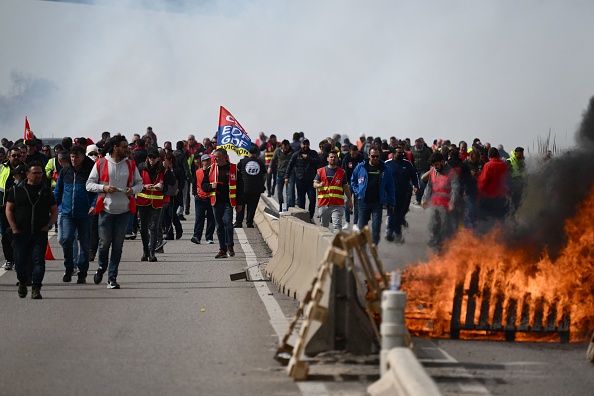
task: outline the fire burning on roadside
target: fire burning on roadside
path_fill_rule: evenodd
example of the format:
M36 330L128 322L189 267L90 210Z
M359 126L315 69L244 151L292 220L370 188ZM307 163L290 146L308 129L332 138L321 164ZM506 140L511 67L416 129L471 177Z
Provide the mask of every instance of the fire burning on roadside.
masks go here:
M554 164L548 164L530 177L532 199L521 224L512 229L496 229L485 235L479 236L467 230L462 230L446 242L443 252L430 258L429 262L407 267L403 274L402 289L407 292L408 303L406 311L407 326L412 334L439 337L518 340L527 341L587 341L594 327L594 171L591 158L594 147L594 97L578 131L579 149L555 159Z

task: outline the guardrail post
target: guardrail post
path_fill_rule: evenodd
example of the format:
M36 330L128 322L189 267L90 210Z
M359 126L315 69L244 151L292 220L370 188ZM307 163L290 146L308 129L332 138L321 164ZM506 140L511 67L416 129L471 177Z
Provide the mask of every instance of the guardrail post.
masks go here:
M381 337L380 372L382 376L387 370L387 355L392 348L406 346L406 336L407 332L404 315L406 304L406 295L403 291L384 290L382 293L382 299L381 306L382 310Z

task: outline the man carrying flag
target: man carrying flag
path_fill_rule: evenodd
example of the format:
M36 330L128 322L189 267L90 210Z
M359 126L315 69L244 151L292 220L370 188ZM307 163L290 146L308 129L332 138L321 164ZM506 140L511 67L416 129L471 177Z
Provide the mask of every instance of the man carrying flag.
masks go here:
M251 140L244 128L241 125L228 110L221 106L220 109L219 124L217 136L217 148L221 148L233 151L240 156L250 156L249 149L251 146Z

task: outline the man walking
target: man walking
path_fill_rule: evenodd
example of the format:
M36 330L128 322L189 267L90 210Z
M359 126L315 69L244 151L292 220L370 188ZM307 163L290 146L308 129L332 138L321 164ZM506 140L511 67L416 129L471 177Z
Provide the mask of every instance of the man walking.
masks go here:
M285 201L285 197L283 193L285 185L284 180L289 161L294 153L289 141L284 139L281 146L276 149L273 155L272 162L277 164L277 180L276 184L277 188L277 197L279 204L279 212L283 211L283 204ZM292 192L290 186L291 182L286 188L286 207L292 207L295 205L294 188ZM269 175L272 171L269 168ZM294 185L294 177L292 174L293 181Z
M303 139L300 151L294 153L289 162L285 176L285 185L289 185L290 177L293 171L295 171L295 175L297 191L297 203L301 209L305 209L305 198L307 194L309 201L309 206L310 222L313 222L313 218L315 213L316 201L316 191L313 185L313 181L316 175L319 161L318 154L315 150L310 150L310 143L308 139Z
M19 283L18 294L21 299L27 296L27 283L31 273L32 287L31 299L42 299L40 291L45 273L45 253L48 241L48 232L56 221L58 216L57 206L50 189L42 182L44 167L38 162L31 162L26 173L27 180L12 188L8 194L6 209L6 215L12 231L14 244L14 256Z
M77 283L85 284L89 265L90 236L92 223L95 212L95 204L98 194L86 191L86 183L94 166L94 162L86 156L81 146L74 146L70 152L71 166L62 168L58 177L54 192L54 197L57 205L61 205L60 226L60 235L59 242L63 249L65 273L63 277L63 282L71 282L75 266L79 270ZM76 242L75 237L77 231L80 250L75 264L73 254L73 247Z
M136 206L134 195L140 193L143 188L142 180L134 161L129 158L129 147L126 139L122 134L111 138L106 146L105 157L101 158L92 169L86 184L87 191L99 193L96 204L95 209L99 214L99 235L98 268L94 278L95 285L101 283L104 273L108 271L107 289L119 289L121 285L117 283L118 270L121 257L126 229L130 214L136 212ZM111 246L112 252L109 258L109 250Z
M390 171L380 159L380 150L376 148L371 148L369 154L369 159L359 164L355 169L351 178L350 183L353 191L359 198L359 209L358 226L361 230L372 219L372 230L373 242L376 246L379 243L383 209L383 205L387 205L390 212L393 212L395 207L395 197L393 179Z
M481 231L488 231L498 221L504 221L508 208L508 188L507 184L509 168L500 158L499 152L497 148L491 147L488 152L489 160L484 166L481 173L478 178L478 193L479 219L482 224Z
M190 241L196 244L200 244L200 242L206 220L206 229L205 238L207 243L210 244L214 243L213 238L215 227L215 221L213 212L213 208L210 201L210 194L206 192L202 189L202 184L208 180L209 169L211 165L211 157L207 154L203 154L201 158L201 168L196 170L195 202L195 212L196 216L193 235Z
M342 167L345 171L347 184L351 179L353 172L357 165L366 160L363 156L356 145L351 145L348 153L344 157L342 161ZM346 222L342 229L348 229L350 222L350 216L352 211L353 217L353 231L358 231L358 196L354 194L349 182L349 188L353 201L353 207L350 211L346 208L345 216Z
M6 261L3 267L6 270L12 270L14 265L13 250L12 244L13 242L13 234L6 215L6 199L10 190L14 183L14 180L11 172L22 164L22 155L21 151L18 147L14 146L8 150L8 159L0 165L0 195L1 199L0 214L0 220L2 236L2 248L4 257Z
M344 170L338 166L338 153L332 150L327 156L328 165L318 169L313 185L318 191L318 210L322 227L329 227L330 221L332 222L332 228L333 233L339 232L342 228L342 219L344 215L345 203L344 196L347 195L348 210L353 210L353 203Z
M245 204L242 210L237 212L236 220L234 226L236 228L241 228L243 223L244 215L247 211L246 223L248 228L254 228L253 222L257 207L260 199L260 195L265 191L264 184L266 178L267 172L265 164L258 157L258 147L253 144L250 148L250 156L241 159L238 165L238 172L243 182L243 200Z
M211 166L202 183L202 190L210 194L211 202L217 227L217 235L219 242L219 251L215 258L224 258L230 256L235 257L233 235L233 207L238 212L242 210L243 198L242 194L243 190L241 174L237 172L237 165L229 162L226 149L219 148L214 151L214 159L215 163Z
M278 165L273 161L273 157L276 149L280 146L277 140L276 135L271 134L267 142L266 142L261 145L260 150L264 152L265 164L267 168L266 184L267 194L268 197L272 197L273 193L276 188Z

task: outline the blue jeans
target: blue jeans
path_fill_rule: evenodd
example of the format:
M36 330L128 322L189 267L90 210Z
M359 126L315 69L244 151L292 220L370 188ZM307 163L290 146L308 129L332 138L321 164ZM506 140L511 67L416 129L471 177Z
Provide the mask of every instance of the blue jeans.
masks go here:
M108 265L108 279L113 279L117 278L119 265L121 258L126 230L129 219L130 211L119 214L111 214L103 210L99 215L99 234L98 265L104 270ZM109 250L111 246L111 257L109 257Z
M418 171L419 188L416 195L415 194L416 202L420 204L422 198L427 184L422 181L421 178L422 175L428 171L426 170L422 171Z
M382 218L383 204L379 203L380 202L370 204L366 202L362 199L360 199L358 205L359 212L358 223L358 227L362 230L368 223L371 218L372 222L372 228L371 226L373 243L377 246L380 240L380 234Z
M296 180L298 206L305 210L306 194L309 200L309 208L310 219L313 219L315 214L315 209L317 201L317 192L313 185L313 181L308 181Z
M215 222L213 211L213 208L211 204L210 199L205 200L201 199L197 196L195 196L195 211L196 215L194 227L193 236L200 242L204 228L205 222L206 219L206 232L205 237L206 241L214 239Z
M276 188L277 198L280 206L278 211L282 211L282 207L285 200L285 194L282 193L286 191L286 199L287 207L294 207L294 193L290 194L291 189L290 188L290 181L285 191L285 187L284 178L284 174L277 176Z
M358 224L358 217L359 219L358 211L358 207L359 197L355 194L353 192L352 188L349 186L350 191L353 202L353 224ZM348 224L350 221L350 216L351 214L348 208L348 200L345 199L345 206L344 204L345 212L345 220Z
M226 251L228 247L234 247L233 236L233 208L230 203L224 203L216 202L213 208L213 212L217 227L217 238L218 236L220 250Z
M72 271L75 265L78 267L81 276L86 276L88 271L89 265L90 235L93 220L93 216L87 216L83 218L73 218L68 215L61 215L59 224L60 234L59 242L63 249L64 259L64 265L67 271ZM80 243L80 251L77 250L78 254L75 254L74 247L77 243L76 238L76 234L78 234L78 243Z
M21 283L26 284L31 277L32 281L32 288L41 288L45 272L45 254L48 241L48 232L39 231L34 233L24 232L13 234L14 252L14 261L16 268L17 278Z

